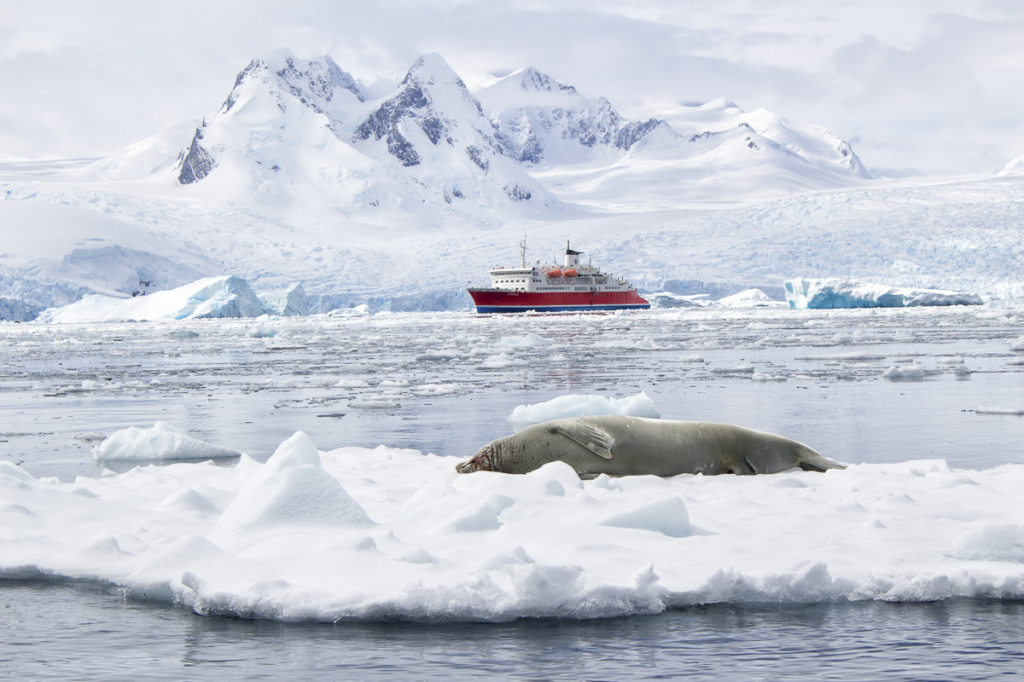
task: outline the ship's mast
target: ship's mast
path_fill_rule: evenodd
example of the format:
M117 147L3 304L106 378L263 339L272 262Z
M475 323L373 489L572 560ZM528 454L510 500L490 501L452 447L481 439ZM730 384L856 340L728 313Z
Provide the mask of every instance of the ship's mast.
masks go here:
M526 235L524 233L524 238L519 244L521 252L521 267L525 268L526 239Z

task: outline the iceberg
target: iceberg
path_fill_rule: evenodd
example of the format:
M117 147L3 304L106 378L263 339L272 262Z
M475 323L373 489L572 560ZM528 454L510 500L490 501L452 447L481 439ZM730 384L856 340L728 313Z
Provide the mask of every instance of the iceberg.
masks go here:
M308 316L309 310L307 297L301 283L296 283L281 291L263 291L256 293L266 314L285 317L292 316Z
M784 305L781 301L777 301L773 299L761 290L757 288L751 288L720 299L716 303L719 305L727 307L758 307Z
M939 290L900 288L849 280L833 279L816 280L797 278L785 282L785 293L790 309L821 309L968 305L982 305L982 300L978 295Z
M14 297L0 297L0 321L6 321L25 322L33 320L37 317L42 308Z
M129 320L145 321L175 319L258 317L264 314L263 306L245 279L234 276L222 276L202 279L174 289L131 298L119 298L95 294L86 296L71 305L46 310L38 316L37 321L44 323L72 323Z

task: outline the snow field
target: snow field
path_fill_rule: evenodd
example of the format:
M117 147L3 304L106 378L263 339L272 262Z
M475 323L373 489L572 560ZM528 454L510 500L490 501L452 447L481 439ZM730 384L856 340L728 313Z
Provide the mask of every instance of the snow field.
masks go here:
M0 564L2 577L57 576L116 584L133 596L184 603L197 611L289 621L392 618L503 621L521 617L591 618L657 612L677 605L720 602L802 602L874 599L913 601L965 597L1021 598L1024 594L1024 521L1017 494L1024 483L1024 465L1006 465L983 471L952 470L942 461L915 461L889 465L857 465L824 474L795 471L761 477L632 477L581 482L567 465L554 463L525 476L484 473L457 475L454 459L392 448L346 448L320 453L305 434L296 433L263 465L243 455L236 468L216 467L211 462L148 466L68 483L36 479L14 464L0 462L0 537L5 548Z

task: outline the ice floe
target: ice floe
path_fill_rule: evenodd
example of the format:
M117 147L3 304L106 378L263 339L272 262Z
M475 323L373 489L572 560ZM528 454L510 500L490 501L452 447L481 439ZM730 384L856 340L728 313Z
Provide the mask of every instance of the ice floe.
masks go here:
M0 462L0 576L86 579L118 586L129 596L178 602L199 612L300 622L395 618L437 621L506 621L521 617L589 618L660 612L666 608L718 602L810 602L844 600L927 601L957 597L1020 598L1024 596L1024 521L1019 502L1024 466L1011 464L984 470L954 470L940 460L857 465L823 474L797 471L765 476L600 477L583 483L566 464L555 462L522 477L495 473L455 474L454 459L393 448L345 448L321 453L304 433L286 440L265 465L243 455L236 467L221 467L208 462L138 467L126 473L77 478L73 483L37 479L11 462Z
M604 415L619 415L660 419L660 414L656 408L653 400L642 391L636 395L620 398L610 398L592 395L564 395L541 403L517 406L506 421L518 431L531 425L551 420L574 417Z
M188 460L238 457L240 453L231 449L208 443L192 437L182 430L166 422L158 421L149 429L133 427L117 431L95 446L92 451L94 458L98 460L123 460L142 461L165 460Z

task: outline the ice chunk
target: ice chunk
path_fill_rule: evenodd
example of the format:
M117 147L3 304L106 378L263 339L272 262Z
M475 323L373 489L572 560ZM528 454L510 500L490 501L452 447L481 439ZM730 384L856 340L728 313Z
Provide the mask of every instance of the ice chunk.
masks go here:
M752 365L737 365L732 367L713 367L709 369L710 372L716 374L753 374L756 368Z
M654 309L664 309L694 307L706 307L708 303L707 300L707 294L700 294L687 296L679 295L668 292L656 292L656 293L644 295Z
M307 298L301 283L296 283L281 291L259 291L257 295L267 313L271 315L284 316L307 316L309 312Z
M541 347L550 345L554 342L541 337L536 334L531 333L523 336L507 337L502 337L498 343L499 346L516 348L521 347Z
M1009 349L1016 352L1020 351L1024 351L1024 336L1021 336L1010 342Z
M882 376L887 379L898 380L922 380L925 376L925 372L922 366L914 364L901 367L894 365L885 371Z
M497 355L489 357L482 362L479 367L483 369L499 369L513 367L518 367L527 366L528 363L524 360L515 358L505 353L501 353Z
M272 327L260 324L248 330L246 335L252 338L271 338L277 335L278 331Z
M967 305L982 305L982 300L978 295L939 290L896 288L883 285L838 279L806 280L798 278L785 282L786 296L790 309L817 309Z
M979 407L974 411L979 414L990 414L1009 415L1024 416L1024 409L997 407Z
M151 429L142 429L135 427L117 431L91 450L95 460L188 460L222 458L239 456L239 452L190 437L187 433L166 422L157 421Z
M655 407L653 400L647 396L645 392L641 392L636 395L618 399L601 396L579 395L569 395L561 396L542 403L517 406L506 420L517 432L531 425L557 419L585 416L604 415L620 415L653 418L660 418L660 414Z

